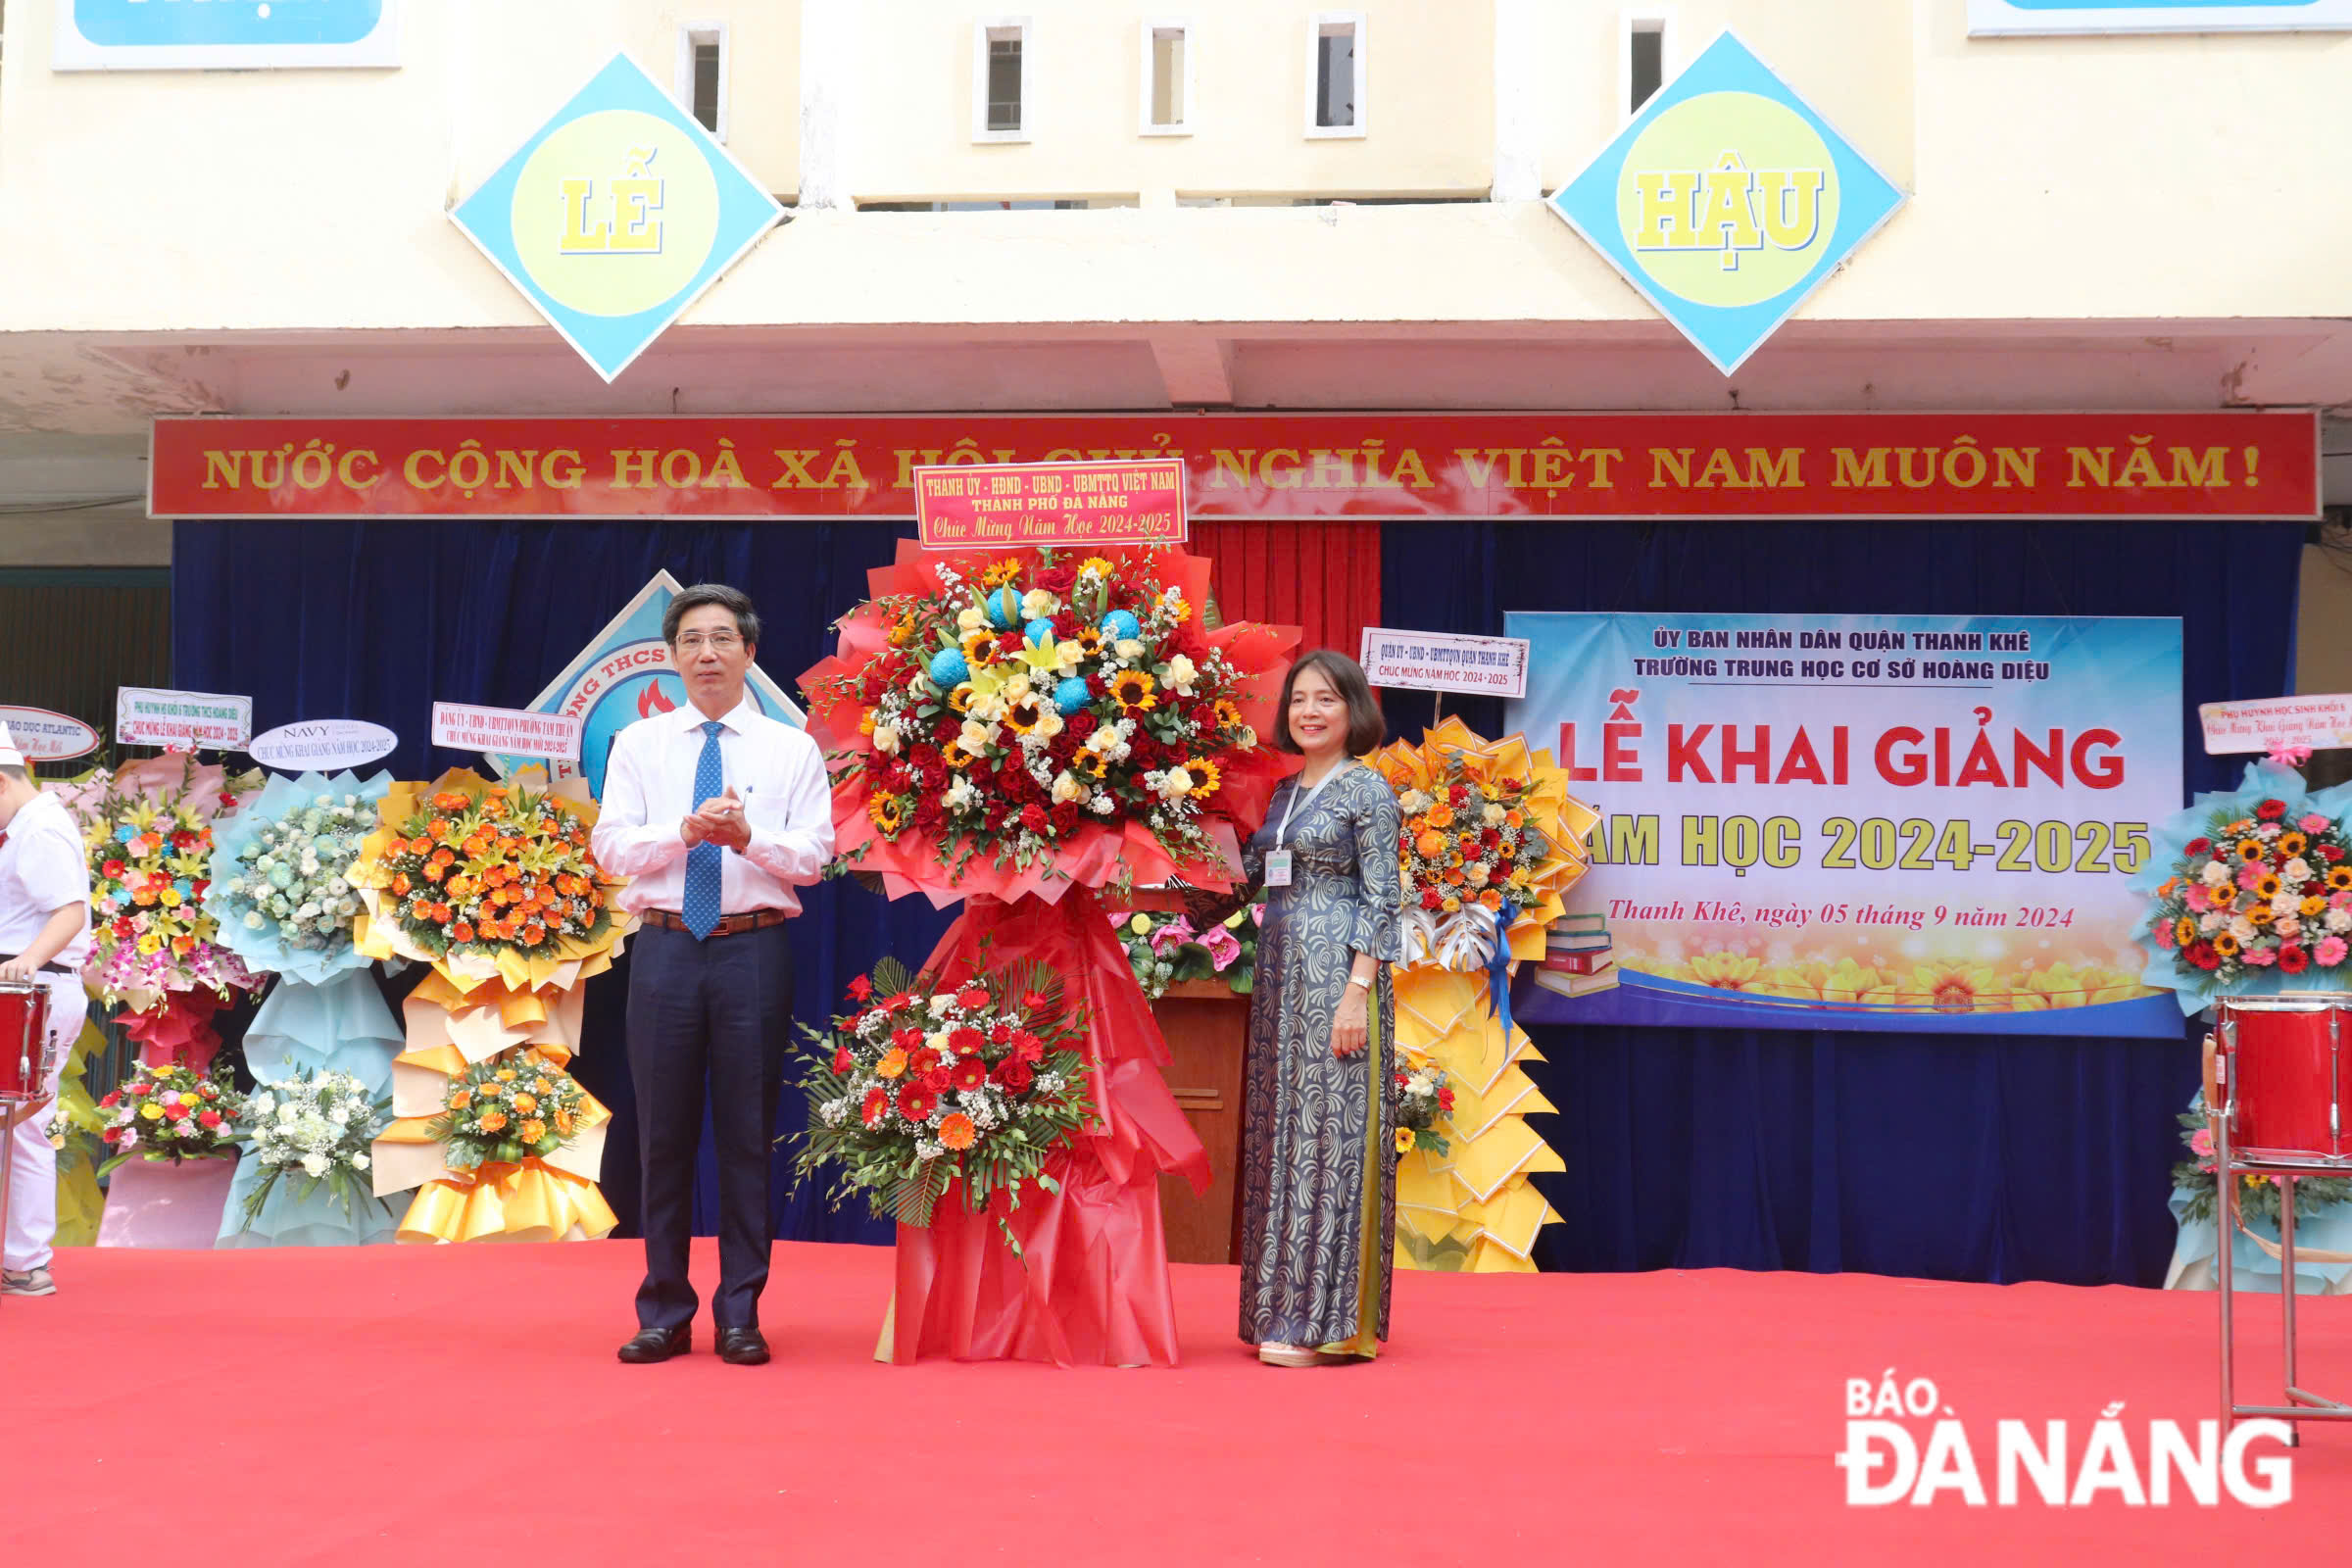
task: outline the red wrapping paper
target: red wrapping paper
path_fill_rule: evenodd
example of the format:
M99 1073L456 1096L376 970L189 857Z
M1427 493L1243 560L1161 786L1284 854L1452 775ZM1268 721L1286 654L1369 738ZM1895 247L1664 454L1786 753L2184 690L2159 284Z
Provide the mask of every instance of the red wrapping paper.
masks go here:
M165 991L158 1005L145 1011L126 1011L120 1017L125 1036L140 1047L140 1060L151 1066L163 1067L177 1061L200 1075L208 1071L222 1042L211 1019L227 1004L213 991Z
M974 1214L954 1190L941 1200L929 1230L899 1227L889 1360L905 1364L925 1356L1051 1361L1055 1364L1174 1365L1177 1358L1175 1319L1156 1183L1161 1172L1182 1173L1199 1193L1210 1183L1206 1154L1160 1074L1169 1053L1101 903L1090 889L1076 889L1054 904L973 899L926 964L948 988L984 969L1036 957L1064 974L1088 1010L1092 1096L1100 1122L1054 1157L1047 1167L1062 1190L1031 1188L1018 1205ZM1025 1261L1004 1244L1000 1214L1021 1244Z

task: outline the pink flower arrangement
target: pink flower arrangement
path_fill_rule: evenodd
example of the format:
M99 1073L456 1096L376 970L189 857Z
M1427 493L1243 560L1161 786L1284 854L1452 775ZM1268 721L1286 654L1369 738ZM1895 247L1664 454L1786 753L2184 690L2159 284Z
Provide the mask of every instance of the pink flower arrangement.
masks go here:
M1199 940L1209 953L1216 972L1222 973L1240 957L1242 951L1241 945L1231 932L1220 925L1213 927Z

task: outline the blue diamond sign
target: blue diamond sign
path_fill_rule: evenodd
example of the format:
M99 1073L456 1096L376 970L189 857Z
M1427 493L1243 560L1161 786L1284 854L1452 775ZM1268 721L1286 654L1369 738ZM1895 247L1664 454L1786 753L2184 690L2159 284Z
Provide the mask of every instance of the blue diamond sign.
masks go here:
M609 383L774 224L782 209L710 135L625 55L617 55L450 215L457 224Z
M1728 29L1720 33L1548 204L1727 376L1899 207L1905 196Z

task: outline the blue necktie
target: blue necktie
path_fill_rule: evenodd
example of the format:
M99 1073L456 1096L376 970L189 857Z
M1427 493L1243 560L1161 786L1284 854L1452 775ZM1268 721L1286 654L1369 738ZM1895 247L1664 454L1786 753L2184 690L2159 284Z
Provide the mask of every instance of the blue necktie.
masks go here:
M723 852L719 846L706 841L693 846L689 851L681 911L686 926L700 940L706 940L722 915ZM706 721L701 727L707 736L698 762L694 791L693 809L720 794L724 784L719 736L724 726L718 721Z

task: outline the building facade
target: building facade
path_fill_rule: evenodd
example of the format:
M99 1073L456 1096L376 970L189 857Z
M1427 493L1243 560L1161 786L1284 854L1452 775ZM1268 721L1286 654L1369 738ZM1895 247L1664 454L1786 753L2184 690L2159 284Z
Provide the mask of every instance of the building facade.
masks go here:
M169 533L145 514L148 420L164 414L394 416L1145 412L1156 410L2161 411L2352 407L2352 209L2337 200L2335 115L2352 40L2334 31L1982 36L1968 0L1689 0L1626 7L1576 0L1363 0L1354 7L1043 0L1004 14L930 0L385 0L394 65L62 70L61 32L115 0L10 0L0 49L0 565L15 569L163 566ZM1544 204L1727 25L1908 199L1732 376L1721 373ZM608 386L448 219L615 49L668 86L785 211L783 220ZM2342 574L2312 570L2308 591L2341 610ZM2352 500L2352 468L2334 460L2329 498Z

